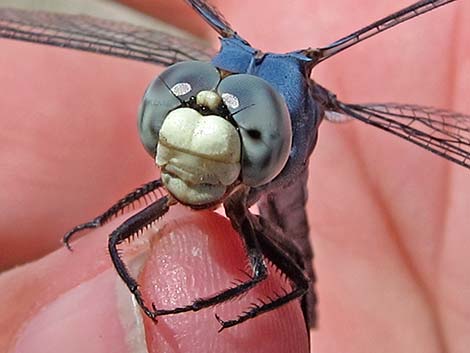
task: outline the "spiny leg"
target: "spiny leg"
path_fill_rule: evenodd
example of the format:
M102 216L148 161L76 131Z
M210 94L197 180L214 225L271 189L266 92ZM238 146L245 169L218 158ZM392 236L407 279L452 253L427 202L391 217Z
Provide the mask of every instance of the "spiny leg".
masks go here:
M161 178L150 182L138 188L125 196L117 202L106 211L102 214L90 221L82 224L78 225L68 232L63 236L63 242L69 250L73 250L70 245L70 241L73 235L83 230L88 229L97 228L105 224L111 219L116 216L127 207L130 205L146 196L162 186Z
M109 238L108 245L109 252L113 263L119 275L134 296L137 302L147 316L154 320L157 315L154 305L152 303L152 310L146 306L143 299L137 282L130 274L126 266L119 255L117 246L125 240L134 235L160 218L168 211L171 202L167 195L151 204L141 211L128 219L112 232Z
M260 227L259 222L256 230L256 235L264 255L270 261L289 279L292 284L291 292L287 292L283 295L279 296L270 302L259 305L255 305L246 311L236 319L226 321L216 317L221 325L219 332L227 328L234 326L259 315L275 309L285 304L306 294L309 288L309 280L293 258L284 250L280 244L272 240L276 234L269 236L264 227ZM252 217L254 223L258 222L255 216ZM269 230L276 232L274 228Z
M234 228L242 237L248 257L252 272L248 280L241 282L235 286L209 297L197 299L192 303L186 306L167 310L165 309L156 311L157 316L173 314L191 311L197 311L203 308L210 307L232 299L246 292L252 288L267 277L267 269L258 243L254 232L254 228L249 217L249 212L245 204L246 190L241 189L229 197L224 204L227 215L231 220Z

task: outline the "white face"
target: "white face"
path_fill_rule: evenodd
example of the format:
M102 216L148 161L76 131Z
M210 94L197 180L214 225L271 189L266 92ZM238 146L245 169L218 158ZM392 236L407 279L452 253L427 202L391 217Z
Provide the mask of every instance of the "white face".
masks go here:
M188 205L202 205L212 203L220 200L230 186L238 179L240 172L241 142L237 131L233 125L224 118L214 115L204 116L192 108L179 108L170 112L164 121L159 133L159 139L157 147L156 162L161 169L162 180L169 192L178 200Z

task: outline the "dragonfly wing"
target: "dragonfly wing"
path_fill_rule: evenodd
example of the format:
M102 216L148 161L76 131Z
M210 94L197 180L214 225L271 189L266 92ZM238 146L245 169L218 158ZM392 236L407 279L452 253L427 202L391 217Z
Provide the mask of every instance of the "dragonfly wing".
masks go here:
M325 110L324 119L329 122L333 123L337 123L339 124L351 121L354 119L352 117L343 113L340 113L336 111L330 110Z
M316 59L317 63L325 60L350 47L359 43L368 38L387 30L413 18L448 4L456 0L421 0L409 6L387 16L342 38L339 39L327 46L315 49L307 49L302 51L308 56Z
M231 26L221 13L217 10L218 9L207 0L186 0L187 3L193 7L210 26L218 32L218 34L224 38L236 38L243 42L243 43L248 44L248 42L239 36L231 27Z
M200 43L163 32L122 22L107 20L85 15L58 14L40 11L36 11L2 8L0 12L0 37L81 50L107 55L121 57L168 66L184 60L210 60L212 53L210 49Z
M348 104L337 102L337 111L401 137L426 149L451 161L470 169L470 116L446 110L423 106L406 104L387 103L381 104Z

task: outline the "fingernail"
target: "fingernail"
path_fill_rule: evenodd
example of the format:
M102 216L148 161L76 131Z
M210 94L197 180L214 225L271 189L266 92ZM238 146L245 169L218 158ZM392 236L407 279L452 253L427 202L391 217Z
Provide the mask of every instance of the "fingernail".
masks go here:
M128 290L112 268L95 277L73 288L45 306L26 324L18 336L16 346L13 352L22 353L62 352L113 353L147 353L141 313L133 302Z

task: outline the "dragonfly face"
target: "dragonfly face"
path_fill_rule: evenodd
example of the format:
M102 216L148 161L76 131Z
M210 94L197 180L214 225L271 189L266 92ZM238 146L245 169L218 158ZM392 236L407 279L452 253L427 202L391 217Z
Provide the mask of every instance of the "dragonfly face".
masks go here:
M384 112L380 107L376 105L368 106L366 110L362 108L358 108L350 105L334 105L338 103L332 99L328 101L329 96L324 96L321 102L322 104L313 105L308 109L304 110L310 112L314 111L313 117L317 116L320 117L325 109L339 110L343 113L348 113L354 117L360 120L361 116L364 120L372 121L376 118L383 118ZM267 199L263 199L263 194L261 193L267 190L260 188L260 194L252 191L251 195L248 190L248 196L253 198L247 200L243 198L245 196L240 196L239 200L247 203L256 201L260 199L263 205L263 214L266 218L275 223L273 214L278 210L285 211L282 206L284 206L282 199L274 192L274 199L278 201L271 202ZM294 147L301 146L307 146L305 154L309 154L315 143L316 139L316 129L321 118L316 119L314 118L310 120L312 128L311 133L313 130L313 134L307 134L305 138L305 144L294 144ZM229 65L238 65L239 61L226 62L225 59L219 56L214 59L214 64L218 67L228 71L237 72L241 72L241 69L235 69ZM256 235L262 243L265 250L268 249L267 251L270 255L269 256L276 258L273 248L269 248L269 246L271 239L268 239L265 235L260 233ZM164 208L170 204L164 200L165 201L157 205L159 209L152 209L151 211L158 215L159 215L167 210ZM304 283L301 278L295 285L298 289L297 296L302 296L305 292L305 281ZM465 142L465 137L461 133L465 131L463 127L459 126L457 131L458 143L464 146ZM306 245L297 245L299 244L295 245L302 249L303 253L301 254L307 259L306 264L310 261L308 254L309 247ZM313 301L308 301L304 300L302 305L304 310L305 316L308 317L308 311L313 308L309 307ZM302 261L298 261L298 262L292 265L292 268L301 267L303 271L308 273L309 269ZM185 90L184 85L176 86L170 86L170 91L174 90L177 95ZM410 137L420 135L414 134L413 136L413 130L409 129L409 130L403 128L403 124L396 128L401 131L405 131ZM170 312L163 310L156 312L151 311L146 312L149 316L156 315L164 315ZM306 96L313 99L313 95L304 94L307 92L310 93L308 86L305 82L309 81L304 80L300 82L307 85L307 89L303 92L303 96L308 95ZM303 54L305 58L306 57L316 58L317 52L311 52ZM264 276L262 268L257 268L254 272L261 278ZM154 146L156 142L152 142L149 144L146 143L146 137L144 143L150 151L154 150L152 146ZM304 170L298 169L296 176L302 175L302 183L304 180ZM458 160L465 165L466 162L466 156L464 152L462 158ZM295 220L299 220L303 219L301 214L300 216L290 216ZM122 240L118 237L114 238L114 245ZM384 125L379 121L376 126L383 127ZM158 184L151 185L151 187L159 187L162 185ZM295 257L296 254L290 253L289 257ZM388 111L385 115L388 116L393 116ZM276 82L271 82L270 84L275 87ZM215 23L215 27L220 26L220 23ZM289 228L284 229L289 235ZM257 223L256 219L253 219L253 223ZM303 230L303 235L306 235L305 230ZM157 125L163 126L163 122ZM284 166L283 162L278 164ZM417 111L412 109L411 107L410 111ZM435 146L429 144L431 148ZM167 162L161 162L162 165ZM389 122L390 126L394 125ZM456 150L449 151L452 153ZM120 236L117 234L113 233L116 236ZM128 278L124 278L125 280L129 280ZM310 319L306 319L307 323ZM390 108L390 105L385 108ZM299 115L294 116L301 116L301 114L297 114ZM146 131L146 128L141 130ZM461 116L464 120L466 118ZM230 34L230 31L226 32ZM411 124L405 124L407 126ZM157 128L153 130L159 130ZM294 161L299 159L293 159ZM280 224L276 225L280 227ZM275 169L280 167L277 166ZM280 80L281 84L283 82ZM305 239L305 236L302 238ZM283 214L281 211L281 215ZM257 266L253 266L254 268Z

